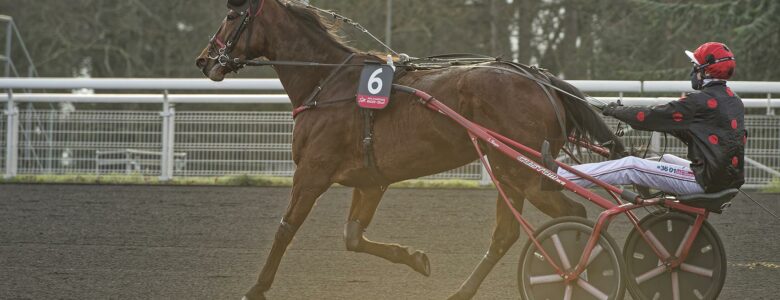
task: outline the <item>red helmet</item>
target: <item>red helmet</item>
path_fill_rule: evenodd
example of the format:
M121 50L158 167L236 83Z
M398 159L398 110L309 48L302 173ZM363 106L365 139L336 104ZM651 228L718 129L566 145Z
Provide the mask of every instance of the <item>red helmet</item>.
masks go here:
M717 42L707 42L698 47L693 53L686 51L686 53L697 66L696 68L699 69L704 68L704 73L708 78L721 79L728 79L734 74L736 65L734 56L730 49L724 44Z

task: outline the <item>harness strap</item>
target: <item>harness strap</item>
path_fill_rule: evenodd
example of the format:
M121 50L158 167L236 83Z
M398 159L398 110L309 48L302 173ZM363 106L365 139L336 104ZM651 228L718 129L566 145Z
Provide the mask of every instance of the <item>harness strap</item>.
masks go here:
M374 111L370 109L360 108L360 110L363 115L363 138L362 143L364 155L364 166L367 170L371 181L376 185L380 186L384 190L387 186L389 182L385 176L381 172L376 164L375 157L373 150L373 131Z
M540 79L532 74L527 70L519 65L510 62L498 61L499 62L511 66L515 69L521 70L522 73L512 69L503 68L495 66L475 65L477 66L467 66L470 68L484 68L501 70L527 78L533 81L543 90L546 95L548 100L554 109L562 133L562 137L566 142L567 138L566 129L563 116L562 116L560 107L556 104L548 87L562 92L562 89L556 87L550 82L549 78L545 78L545 80ZM563 91L566 95L571 95L570 93ZM580 97L573 96L579 99Z
M316 98L326 84L327 85L332 80L339 71L343 69L346 64L357 54L355 53L350 53L344 61L340 64L324 79L317 85L306 99L302 103L302 105L316 107L317 103Z

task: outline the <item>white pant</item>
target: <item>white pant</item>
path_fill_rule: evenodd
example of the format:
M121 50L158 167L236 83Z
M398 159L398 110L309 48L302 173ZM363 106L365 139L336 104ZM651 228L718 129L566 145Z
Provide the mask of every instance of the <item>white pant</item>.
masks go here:
M704 193L703 189L696 181L693 173L689 166L690 161L668 154L662 155L661 162L630 156L621 159L573 166L577 170L613 185L624 185L635 184L657 189L669 193L680 195ZM579 185L585 187L596 186L591 182L581 178L559 167L557 174Z

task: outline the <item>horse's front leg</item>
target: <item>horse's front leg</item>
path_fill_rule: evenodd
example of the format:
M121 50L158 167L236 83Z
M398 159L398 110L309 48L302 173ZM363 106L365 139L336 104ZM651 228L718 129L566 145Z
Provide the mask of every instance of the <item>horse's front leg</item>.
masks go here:
M263 267L256 284L245 295L244 299L249 300L265 299L264 293L269 290L273 282L282 257L297 231L306 219L318 197L328 189L332 185L330 173L324 172L325 168L311 168L304 165L299 165L293 178L293 183L290 202L286 212L282 219L275 236L271 250Z
M407 247L396 244L389 244L370 241L364 237L365 230L371 222L380 201L384 193L383 189L379 187L371 187L367 188L355 188L353 192L353 197L352 204L345 229L345 236L346 248L350 251L366 253L383 258L394 263L401 263L406 265L425 276L429 276L431 271L429 259L425 253L419 250L413 251Z
M496 223L492 235L491 243L488 250L466 281L464 281L456 293L449 297L450 300L469 299L473 297L484 280L498 262L507 252L517 240L520 233L519 224L501 196L499 195L497 199L496 208ZM524 195L507 186L506 191L512 200L516 209L522 212Z

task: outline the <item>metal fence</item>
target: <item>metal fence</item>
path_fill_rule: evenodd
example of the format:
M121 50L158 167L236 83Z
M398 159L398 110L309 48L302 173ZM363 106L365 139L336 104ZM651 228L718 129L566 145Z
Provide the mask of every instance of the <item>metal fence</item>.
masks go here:
M219 94L169 94L167 90L279 90L281 86L276 80L234 80L219 84L202 80L184 79L0 79L0 88L9 91L4 99L6 116L0 123L0 167L7 178L20 174L138 174L168 179L174 176L220 176L244 174L278 176L292 176L295 167L291 160L292 120L289 112L253 111L218 112L176 110L176 103L229 103L233 104L288 103L287 95ZM748 145L747 183L751 186L765 185L780 173L780 117L772 115L751 115L746 117L746 126L750 134ZM41 102L126 103L158 104L163 107L158 111L33 109L32 105L17 104ZM587 92L634 93L638 90L650 89L654 92L676 93L682 86L676 82L665 90L650 82L585 82L574 83ZM771 114L780 104L770 93L780 93L780 83L736 83L730 85L755 93L766 93L767 98L744 98L746 107L765 108ZM77 88L131 90L165 89L161 94L88 94L12 93L12 89L72 89ZM482 169L476 162L454 170L425 178L452 178L488 181ZM656 136L649 147L657 151L683 156L686 148L675 139ZM645 147L650 133L632 132L626 135L626 144ZM670 98L631 97L623 99L626 104L645 104L663 102ZM584 155L587 161L599 160L593 156ZM608 123L614 127L617 121L609 118Z
M19 174L137 174L151 176L161 176L162 117L158 111L79 111L66 113L56 110L24 110L20 111ZM293 122L289 112L177 112L174 117L175 126L173 176L219 176L243 174L291 177L295 169L292 159L291 149ZM481 179L481 170L479 164L474 163L461 168L429 177L434 178Z
M131 165L132 172L145 175L159 175L161 141L161 117L159 112L125 111L86 111L64 112L57 110L41 110L21 109L19 124L18 174L77 174L96 173L101 174L127 172L127 164ZM114 154L118 149L127 153Z
M162 118L159 112L139 111L79 111L66 113L56 110L30 111L21 109L20 117L18 174L138 174L152 176L161 176ZM176 112L175 117L173 176L220 176L242 174L277 176L292 176L295 167L291 160L291 148L293 121L288 112ZM746 126L750 133L747 156L761 164L776 170L780 168L780 116L751 115L746 117ZM649 132L627 132L623 142L642 151L648 142L661 153L669 153L684 157L687 148L676 139L657 137L653 145ZM476 162L458 169L428 177L440 179L482 179L483 173ZM771 181L772 175L748 163L746 170L749 185L763 185ZM583 155L587 162L603 160L592 155ZM617 121L609 117L608 123L615 129Z

